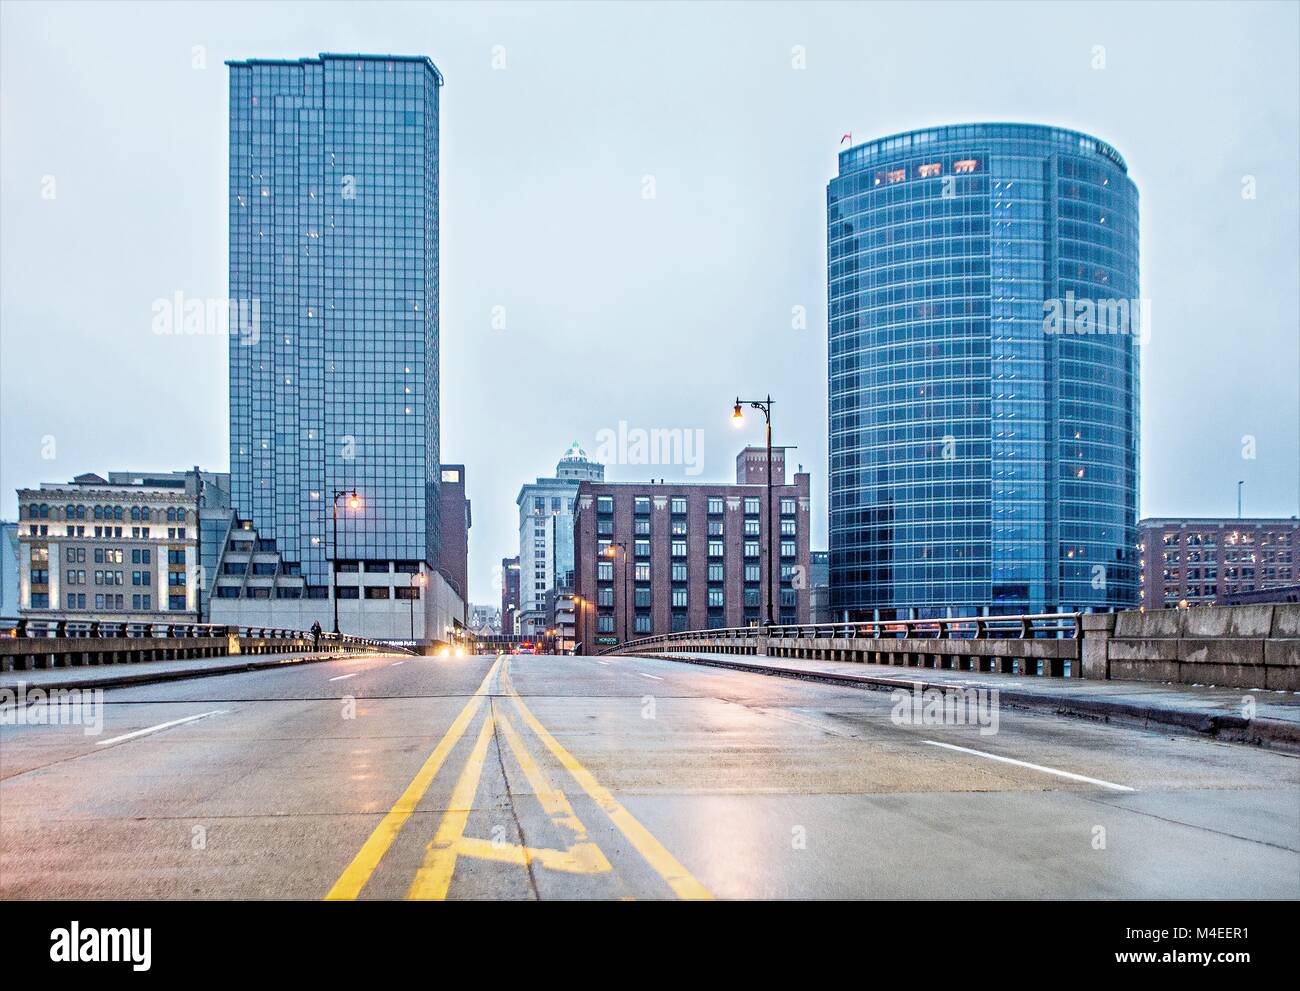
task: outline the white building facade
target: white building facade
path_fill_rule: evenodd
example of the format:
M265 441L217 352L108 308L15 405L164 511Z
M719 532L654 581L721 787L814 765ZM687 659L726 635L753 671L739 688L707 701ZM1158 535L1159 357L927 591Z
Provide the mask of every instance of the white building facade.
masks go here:
M585 451L575 441L558 462L555 477L541 477L522 487L517 498L519 517L519 563L520 604L518 618L520 636L538 638L551 626L552 618L547 607L547 593L570 580L573 567L573 513L578 484L583 480L600 481L604 480L604 465L589 459Z

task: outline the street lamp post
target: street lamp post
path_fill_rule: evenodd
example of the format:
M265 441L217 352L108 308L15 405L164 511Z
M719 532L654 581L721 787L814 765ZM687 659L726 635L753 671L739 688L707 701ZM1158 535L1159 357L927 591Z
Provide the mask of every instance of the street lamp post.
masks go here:
M773 587L776 576L774 569L774 552L776 537L773 526L773 473L771 408L773 401L769 394L765 400L743 401L752 408L761 410L764 414L766 423L766 507L768 539L767 625L774 625L775 621ZM733 415L733 422L738 428L743 424L742 400L736 397Z
M414 642L415 638L414 627L414 606L416 599L420 597L420 589L425 586L427 582L427 577L423 572L412 575L411 586L416 590L410 601L411 640Z
M623 642L625 643L630 639L628 589L629 566L627 543L619 541L612 541L607 551L608 555L612 558L617 558L616 548L622 549L624 562L624 582L623 607L624 619Z
M330 561L331 565L331 597L333 601L334 635L340 635L338 611L337 563L336 559L338 544L338 505L340 498L347 496L349 508L356 512L361 506L361 501L355 489L335 491L333 497L332 515L333 517Z

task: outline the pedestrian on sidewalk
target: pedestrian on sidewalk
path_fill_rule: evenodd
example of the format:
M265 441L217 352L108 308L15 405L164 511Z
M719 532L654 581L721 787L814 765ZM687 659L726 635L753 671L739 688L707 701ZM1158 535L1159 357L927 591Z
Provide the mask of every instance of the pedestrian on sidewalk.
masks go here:
M318 650L322 629L319 621L314 621L310 629L313 642L313 651Z

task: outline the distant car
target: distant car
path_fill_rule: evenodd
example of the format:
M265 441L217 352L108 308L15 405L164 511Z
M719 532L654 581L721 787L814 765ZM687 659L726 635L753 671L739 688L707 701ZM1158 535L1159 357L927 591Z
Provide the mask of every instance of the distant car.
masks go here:
M513 649L512 653L518 655L535 655L536 651L530 647L521 647Z

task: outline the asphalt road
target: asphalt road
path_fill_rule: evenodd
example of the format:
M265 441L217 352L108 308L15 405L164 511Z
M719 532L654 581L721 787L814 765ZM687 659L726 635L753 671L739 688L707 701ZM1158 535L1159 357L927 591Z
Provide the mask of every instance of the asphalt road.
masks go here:
M889 694L641 658L422 658L378 656L106 691L103 732L89 736L77 725L0 726L0 899L327 898L611 899L726 898L1300 898L1300 758L1250 747L1003 709L994 734L973 725L898 725Z

